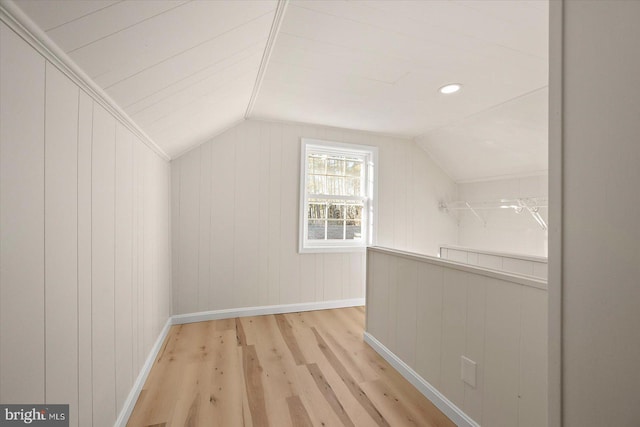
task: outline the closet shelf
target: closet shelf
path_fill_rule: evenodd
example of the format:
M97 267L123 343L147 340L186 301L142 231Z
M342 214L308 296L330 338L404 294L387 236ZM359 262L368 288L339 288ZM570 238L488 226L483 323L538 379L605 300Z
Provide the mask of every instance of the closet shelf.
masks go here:
M465 201L465 200L446 202L440 202L439 206L440 210L449 213L453 211L469 211L473 213L476 218L486 226L486 222L478 212L482 210L501 209L513 209L518 215L526 210L540 226L544 231L548 228L546 223L539 213L540 208L548 208L548 199L541 197L532 197L530 198L518 198L478 201Z

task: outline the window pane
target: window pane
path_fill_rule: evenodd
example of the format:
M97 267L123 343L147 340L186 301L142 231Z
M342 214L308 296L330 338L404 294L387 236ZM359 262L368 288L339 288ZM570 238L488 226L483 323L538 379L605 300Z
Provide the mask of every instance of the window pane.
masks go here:
M343 240L344 236L344 222L341 220L335 221L337 220L329 220L327 230L327 239L338 240Z
M333 219L343 219L345 214L345 206L343 202L332 202L329 204L328 213L328 218Z
M345 178L345 195L352 196L362 196L361 181L359 178Z
M346 168L345 171L345 175L350 176L356 177L360 177L361 176L362 168L362 161L358 160L348 159L345 163Z
M346 239L349 240L358 240L362 238L361 221L349 221L347 222L346 231Z
M308 240L325 240L325 220L308 220Z
M346 210L347 220L360 220L362 219L362 215L363 205L360 205L350 204L346 206Z
M307 182L307 189L308 193L313 194L327 194L326 185L326 177L319 175L309 175Z
M306 216L310 219L321 219L326 217L326 204L322 202L316 202L310 201L309 203L308 216Z
M333 158L329 158L327 161L327 175L333 175L344 176L344 171L345 163L343 159Z
M324 175L326 173L325 169L326 165L326 156L310 155L308 158L308 165L309 173L316 174L320 174Z
M336 195L345 195L344 188L344 177L339 177L327 176L326 178L327 186L325 194Z

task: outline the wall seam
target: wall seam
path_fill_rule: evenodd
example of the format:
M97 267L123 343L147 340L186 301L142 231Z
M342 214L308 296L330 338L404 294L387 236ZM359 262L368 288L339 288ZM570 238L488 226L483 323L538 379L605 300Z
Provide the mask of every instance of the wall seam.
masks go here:
M46 208L47 200L47 193L46 176L47 170L46 166L47 146L46 142L47 102L47 62L45 59L44 64L44 90L43 123L43 210L43 300L44 322L43 336L44 344L44 375L43 382L44 388L43 403L47 403L47 347L46 343L47 327L47 282L46 278L47 264L46 250L47 244Z

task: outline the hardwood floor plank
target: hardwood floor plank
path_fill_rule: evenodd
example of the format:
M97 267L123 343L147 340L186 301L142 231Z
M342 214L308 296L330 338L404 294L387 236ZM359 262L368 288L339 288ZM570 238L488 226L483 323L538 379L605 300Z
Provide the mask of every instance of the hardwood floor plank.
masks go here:
M299 396L295 395L296 396L291 396L286 399L288 404L290 417L293 425L297 427L313 427L313 423L312 423L308 413Z
M152 368L127 425L132 427L179 426L243 427L356 426L368 427L377 425L441 427L454 427L453 423L362 340L365 314L360 307L322 311L227 319L173 326Z
M306 363L303 355L295 336L293 332L293 328L284 315L274 315L279 329L283 339L292 355L297 365L303 365Z
M240 346L245 346L246 344L246 338L244 330L242 324L241 320L239 318L235 318L235 325L236 337L237 345Z
M252 420L255 427L268 427L269 425L265 401L265 397L264 388L262 382L262 370L254 345L242 347L243 361L243 369L247 396Z
M354 426L353 422L352 422L340 401L336 396L331 386L327 381L317 364L309 364L307 367L310 373L324 397L340 420L344 426Z
M349 373L332 351L314 326L312 329L316 338L318 346L322 352L329 361L334 369L338 374L346 385L351 393L373 419L377 425L387 427L390 425L369 399L364 391L360 388L358 384Z

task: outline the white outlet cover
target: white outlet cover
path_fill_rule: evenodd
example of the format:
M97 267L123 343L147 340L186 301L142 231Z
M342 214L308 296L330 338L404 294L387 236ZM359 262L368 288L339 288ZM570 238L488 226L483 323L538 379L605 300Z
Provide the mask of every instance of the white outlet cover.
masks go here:
M461 378L465 383L474 388L476 387L476 379L477 363L464 356L461 356Z

